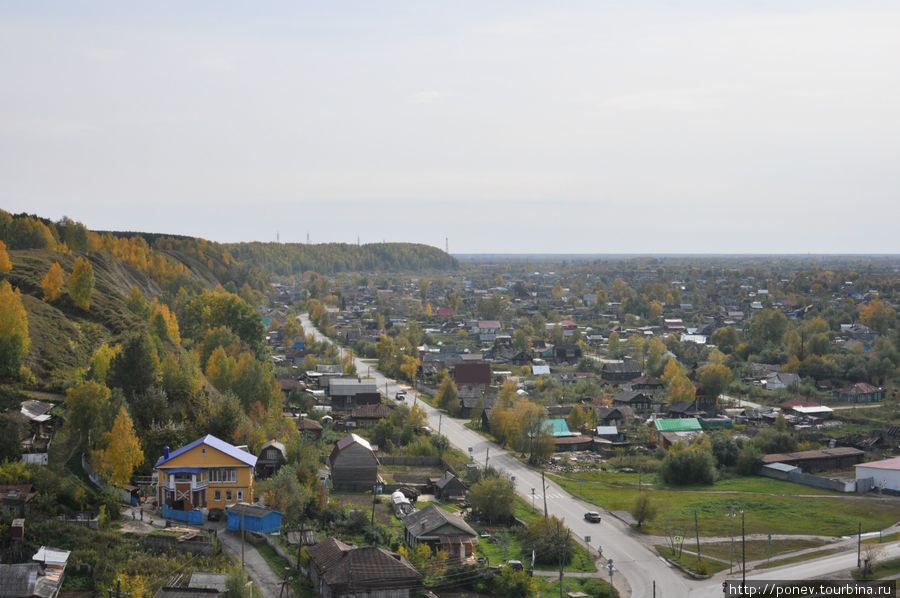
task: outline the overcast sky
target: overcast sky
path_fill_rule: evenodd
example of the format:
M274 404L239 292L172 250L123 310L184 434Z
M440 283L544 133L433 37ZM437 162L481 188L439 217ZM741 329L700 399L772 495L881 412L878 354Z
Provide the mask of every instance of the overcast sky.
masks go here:
M900 183L900 3L860 1L556 2L501 1L319 2L65 2L0 2L0 208L55 219L67 215L91 228L177 233L224 241L336 242L412 241L450 248L451 253L817 252L897 253Z

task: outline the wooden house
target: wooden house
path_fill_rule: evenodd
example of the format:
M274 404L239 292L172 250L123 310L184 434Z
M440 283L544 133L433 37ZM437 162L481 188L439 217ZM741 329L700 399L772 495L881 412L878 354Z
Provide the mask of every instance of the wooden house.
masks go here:
M403 519L405 530L404 538L408 546L412 548L421 543L427 543L433 551L442 550L446 552L450 561L458 561L463 563L472 562L474 558L474 547L478 541L478 534L461 518L447 512L432 504L423 509L412 513Z
M316 593L323 598L411 598L416 595L422 586L423 576L401 555L376 547L352 547L332 537L306 549L310 561L309 576Z
M357 492L370 490L379 482L378 469L379 463L372 446L367 440L355 434L350 434L337 442L329 457L333 487L338 491L353 491Z
M211 435L207 435L170 453L168 446L164 448L164 453L154 465L158 477L157 504L179 511L207 508L223 508L229 504L245 501L252 502L254 498L254 473L257 457Z

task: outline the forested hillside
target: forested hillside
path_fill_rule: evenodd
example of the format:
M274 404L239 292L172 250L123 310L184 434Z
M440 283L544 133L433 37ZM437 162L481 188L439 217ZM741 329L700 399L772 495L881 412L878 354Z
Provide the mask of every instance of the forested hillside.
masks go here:
M406 243L382 243L359 245L333 243L314 245L257 243L226 244L229 252L239 261L281 276L288 276L300 272L313 271L324 274L351 271L404 271L457 269L458 264L454 258L440 250L426 245Z

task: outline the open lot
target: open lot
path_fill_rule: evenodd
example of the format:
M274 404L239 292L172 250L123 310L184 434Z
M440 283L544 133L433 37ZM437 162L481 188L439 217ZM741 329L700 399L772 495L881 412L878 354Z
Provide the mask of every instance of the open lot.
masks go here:
M848 495L755 476L729 479L707 486L692 486L676 489L658 484L655 476L643 476L651 482L642 487L657 508L657 517L643 525L645 533L665 535L693 530L696 510L701 535L728 536L731 532L731 511L744 509L746 534L800 534L838 536L856 533L859 522L865 531L884 529L900 520L900 499L891 497ZM637 474L597 472L583 472L551 477L573 495L610 510L630 510L638 490Z

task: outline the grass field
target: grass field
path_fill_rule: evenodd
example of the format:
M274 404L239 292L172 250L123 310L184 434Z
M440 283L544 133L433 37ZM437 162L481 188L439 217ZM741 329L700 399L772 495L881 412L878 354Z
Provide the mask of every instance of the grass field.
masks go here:
M842 551L840 548L835 548L831 549L825 549L791 557L773 560L767 563L761 563L755 566L755 569L773 568L819 558Z
M706 574L713 574L729 568L729 563L711 559L703 558L699 564L695 552L691 552L687 548L682 551L679 557L677 552L673 553L667 546L655 546L659 553L671 561L676 562L689 569L697 573Z
M795 539L779 540L773 539L770 554L768 550L768 543L764 540L749 540L745 542L746 560L751 561L765 559L771 554L771 556L822 546L825 542L816 540ZM732 546L730 542L723 542L707 543L701 542L701 554L727 561L731 559ZM742 544L739 536L735 539L734 548L734 560L740 560L742 553Z
M855 533L860 522L864 531L883 529L900 520L900 501L876 497L862 497L815 489L805 486L756 476L727 479L710 486L690 486L676 489L658 484L656 475L647 475L643 491L648 492L658 512L656 517L642 526L647 533L668 535L693 529L694 511L698 514L701 535L731 535L731 513L733 509L744 510L746 533L802 534L840 536ZM551 477L570 493L591 503L613 510L630 510L638 490L637 475L606 472L584 472Z
M571 592L582 592L593 598L617 598L619 595L617 591L605 581L599 578L563 578L563 588L566 593ZM539 595L544 598L558 598L559 594L559 579L539 578L538 582L540 586Z

